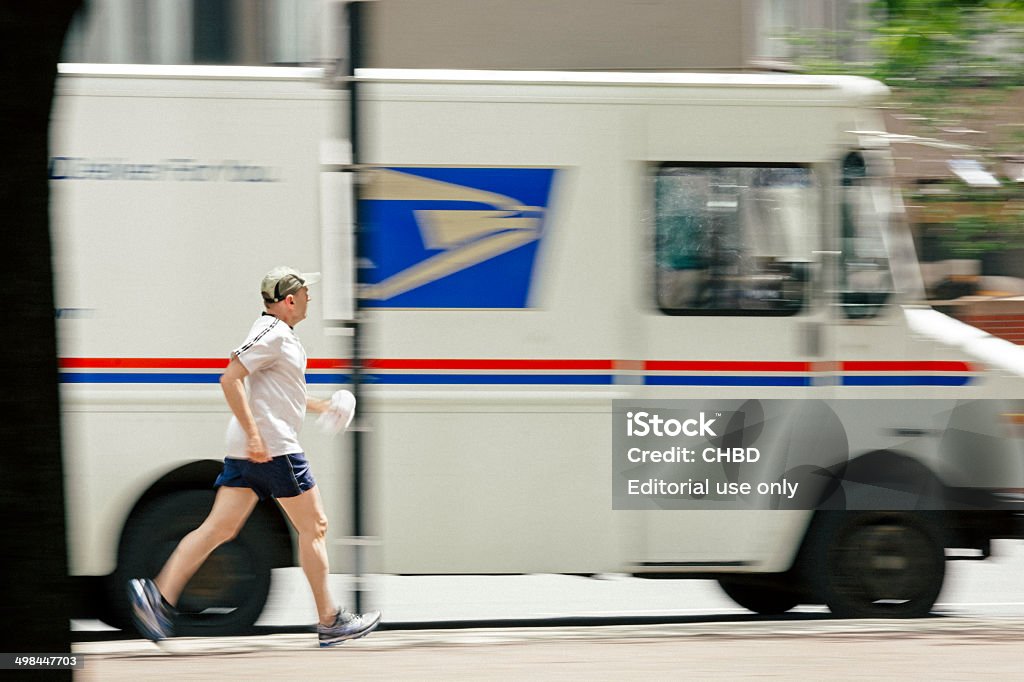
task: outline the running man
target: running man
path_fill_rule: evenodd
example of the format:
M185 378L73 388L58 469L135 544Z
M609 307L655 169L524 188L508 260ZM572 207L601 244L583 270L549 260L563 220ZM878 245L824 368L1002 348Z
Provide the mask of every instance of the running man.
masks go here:
M379 625L381 615L377 610L357 615L337 606L328 588L329 567L326 546L327 521L319 492L298 437L307 410L327 414L335 424L347 425L355 406L352 400L319 400L306 395L306 353L293 328L306 317L310 296L307 288L320 280L320 273L301 273L289 267L276 267L262 279L261 290L266 310L252 327L244 343L232 352L230 362L219 382L232 415L227 432L227 452L223 471L215 482L217 492L211 512L201 525L183 538L155 579L131 579L128 588L135 623L141 634L155 642L173 636L173 609L188 582L214 549L231 540L240 532L259 499L275 498L298 533L300 564L311 587L319 617L317 629L321 648L366 635ZM338 414L339 410L351 410L348 414Z

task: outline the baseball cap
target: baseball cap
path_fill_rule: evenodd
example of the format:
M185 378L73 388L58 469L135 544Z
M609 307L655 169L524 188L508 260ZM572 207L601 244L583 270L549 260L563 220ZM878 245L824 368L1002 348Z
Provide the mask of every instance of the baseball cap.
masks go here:
M287 295L295 293L303 287L319 282L322 274L318 272L308 273L302 273L293 268L285 266L277 266L264 276L261 285L261 292L265 303L269 304L283 300Z

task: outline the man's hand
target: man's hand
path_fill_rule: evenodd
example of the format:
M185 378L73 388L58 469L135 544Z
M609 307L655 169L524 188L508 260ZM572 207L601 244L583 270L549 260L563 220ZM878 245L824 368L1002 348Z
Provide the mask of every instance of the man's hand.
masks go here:
M265 445L259 433L258 432L249 436L247 440L247 455L249 460L255 463L263 463L270 462L273 458L267 453Z
M336 434L341 432L348 428L354 416L356 404L354 395L349 391L342 389L334 393L330 401L322 401L328 405L316 422L325 433Z
M306 402L307 411L314 413L321 414L329 410L331 406L330 400L325 400L314 398L307 395Z

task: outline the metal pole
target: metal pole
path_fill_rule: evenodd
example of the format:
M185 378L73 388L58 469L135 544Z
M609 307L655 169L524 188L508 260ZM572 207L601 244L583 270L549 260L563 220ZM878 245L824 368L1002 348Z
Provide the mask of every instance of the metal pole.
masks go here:
M354 265L356 285L353 313L351 360L351 384L360 416L365 408L363 400L364 350L365 339L362 321L364 309L362 294L365 277L364 269L361 264L366 262L366 236L363 229L364 219L361 198L361 184L364 179L360 171L354 170L352 188ZM357 614L363 611L365 533L363 507L363 418L357 415L356 428L352 429L352 494L354 573L354 609ZM354 1L346 5L349 31L349 65L351 76L349 83L349 132L352 165L356 170L361 162L359 105L359 84L355 77L356 69L362 66L362 27L364 7L362 2Z

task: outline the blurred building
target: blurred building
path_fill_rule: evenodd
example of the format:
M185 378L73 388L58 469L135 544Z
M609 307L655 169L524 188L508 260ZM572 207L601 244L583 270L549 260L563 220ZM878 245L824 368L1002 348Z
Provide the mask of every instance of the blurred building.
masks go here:
M558 0L375 0L369 3L368 61L374 66L456 68L733 70L783 67L795 48L793 37L849 35L865 30L870 0ZM103 63L202 64L315 64L333 61L346 55L344 0L87 0L86 8L73 26L63 60ZM833 41L836 58L857 59L862 40Z
M337 18L343 15L339 3L325 0L85 0L85 5L69 31L62 60L70 62L165 64L292 64L315 63L338 52L331 42Z

